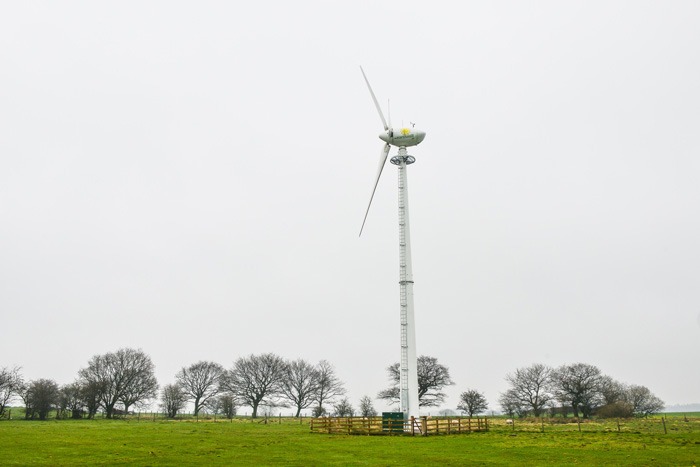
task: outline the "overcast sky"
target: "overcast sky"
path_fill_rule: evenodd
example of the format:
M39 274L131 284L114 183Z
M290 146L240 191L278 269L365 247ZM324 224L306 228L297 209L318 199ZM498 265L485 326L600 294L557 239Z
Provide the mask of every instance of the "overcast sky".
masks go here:
M413 122L428 134L423 143L409 151L418 161L408 169L418 351L448 365L455 383L443 408L455 408L464 389L480 389L496 411L507 373L531 364L591 363L622 382L645 385L669 405L700 402L700 5L699 1L301 2L54 1L0 1L0 366L22 365L25 378L70 383L91 356L125 347L142 348L154 360L160 384L170 384L179 368L206 358L230 367L238 356L264 352L334 364L354 403L387 387L386 367L399 359L397 168L387 164L361 239L358 235L383 143L377 137L382 127L359 69L362 64L381 104L390 99L393 124Z

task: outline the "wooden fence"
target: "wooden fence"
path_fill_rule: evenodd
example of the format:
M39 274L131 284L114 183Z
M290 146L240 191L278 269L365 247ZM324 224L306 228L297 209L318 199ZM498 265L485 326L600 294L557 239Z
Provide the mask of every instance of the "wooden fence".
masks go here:
M411 417L410 421L386 419L379 417L322 417L310 419L310 431L316 433L363 435L424 435L451 434L468 433L488 430L488 419L479 417L442 417L438 418L422 417L415 419Z

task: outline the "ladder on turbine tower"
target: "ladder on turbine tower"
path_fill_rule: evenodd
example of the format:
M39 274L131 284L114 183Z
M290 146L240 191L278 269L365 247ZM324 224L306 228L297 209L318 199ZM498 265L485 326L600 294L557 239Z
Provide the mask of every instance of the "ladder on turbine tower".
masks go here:
M398 166L399 190L399 231L400 295L400 338L401 344L400 367L400 398L402 406L401 409L406 415L408 410L407 404L408 396L408 321L407 298L406 283L407 285L406 245L405 230L406 226L405 219L405 192L403 171L406 170L406 165Z

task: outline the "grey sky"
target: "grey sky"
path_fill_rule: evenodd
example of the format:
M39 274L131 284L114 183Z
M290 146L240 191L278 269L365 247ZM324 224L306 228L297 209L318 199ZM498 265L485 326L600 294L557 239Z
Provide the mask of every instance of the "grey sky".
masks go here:
M333 362L356 404L364 393L373 396L387 385L385 367L399 359L398 262L395 167L387 165L362 237L357 238L383 142L376 137L382 127L358 69L362 63L381 104L390 99L393 123L412 121L428 133L424 143L410 151L418 160L409 170L418 353L435 356L450 369L456 382L445 407L455 408L458 394L470 387L483 391L494 409L507 372L531 364L590 363L623 382L645 385L669 404L700 402L700 183L700 31L699 2L311 2L4 2L0 2L0 314L3 326L0 366L20 364L27 379L46 377L69 383L92 355L125 346L140 347L154 358L160 384L170 383L179 368L203 358L228 366L240 355L262 352Z

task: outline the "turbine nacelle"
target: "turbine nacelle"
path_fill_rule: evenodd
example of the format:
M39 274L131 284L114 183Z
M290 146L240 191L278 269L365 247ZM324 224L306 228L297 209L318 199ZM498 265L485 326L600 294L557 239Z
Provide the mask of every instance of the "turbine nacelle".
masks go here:
M385 133L380 133L379 138L386 143L398 147L407 147L414 146L422 142L425 137L425 132L405 127L397 130L391 128Z

